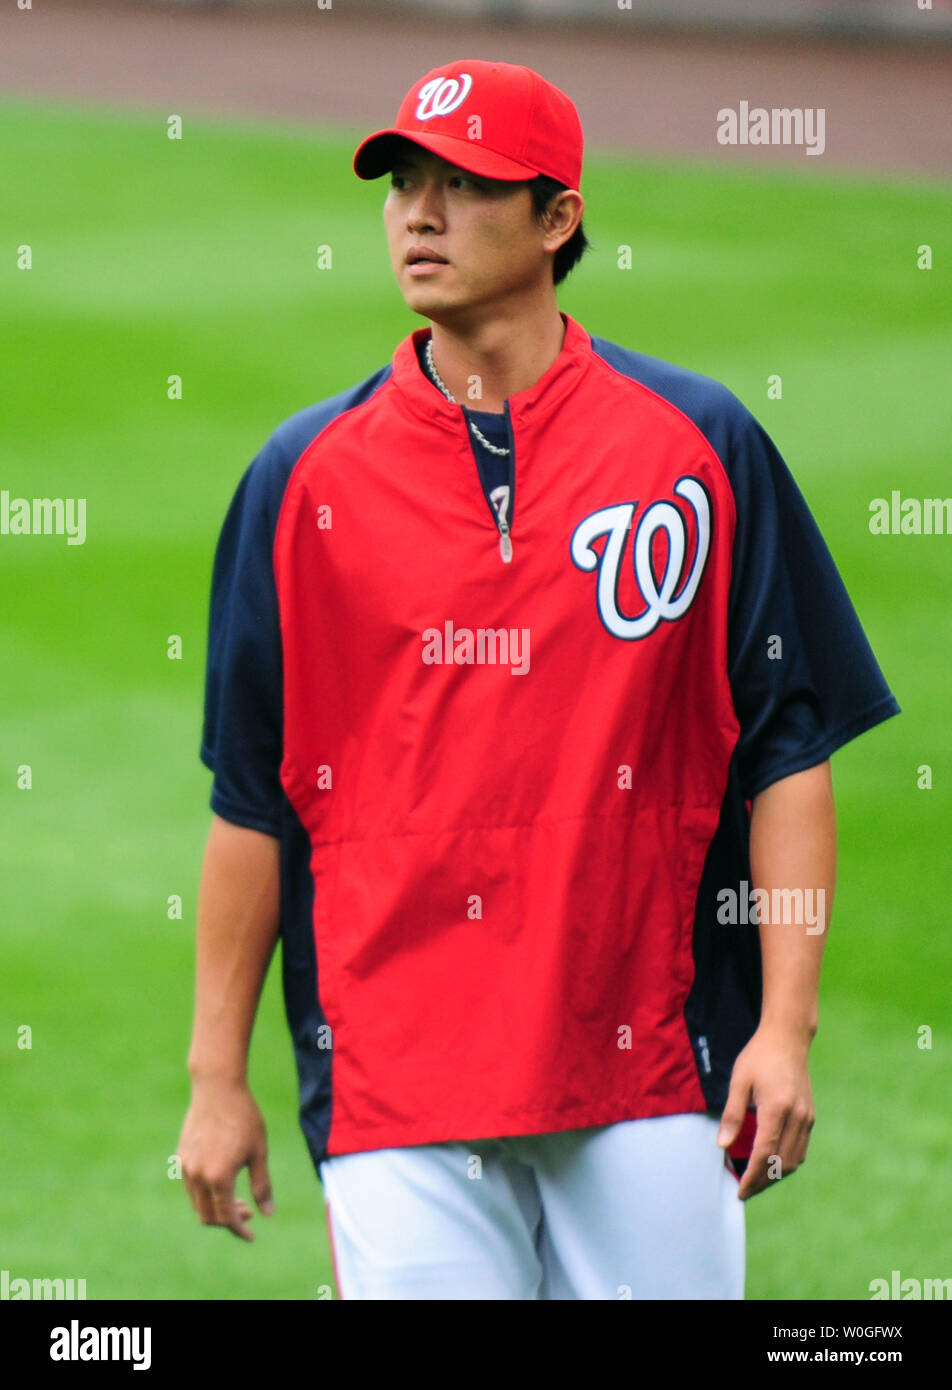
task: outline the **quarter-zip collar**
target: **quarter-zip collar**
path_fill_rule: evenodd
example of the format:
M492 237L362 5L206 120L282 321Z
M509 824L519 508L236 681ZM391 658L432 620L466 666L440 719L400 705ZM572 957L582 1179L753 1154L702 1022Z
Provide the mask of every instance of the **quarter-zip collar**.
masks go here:
M533 386L507 398L508 412L513 425L521 425L529 419L544 416L556 408L579 383L590 364L592 356L591 338L581 324L566 313L560 312L567 329L559 355ZM435 423L457 435L464 426L461 404L450 402L437 390L421 368L416 350L433 331L430 327L413 330L394 351L392 381L408 408L428 423Z

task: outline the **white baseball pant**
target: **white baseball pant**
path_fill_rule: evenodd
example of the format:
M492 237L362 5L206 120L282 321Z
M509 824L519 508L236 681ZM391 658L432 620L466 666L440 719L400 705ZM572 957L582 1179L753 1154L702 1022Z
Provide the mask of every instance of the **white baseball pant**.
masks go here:
M424 1300L680 1299L737 1300L744 1298L745 1211L737 1196L738 1178L715 1138L720 1122L711 1115L696 1113L627 1121L592 1128L517 1137L373 1150L327 1158L321 1168L339 1295L345 1299Z

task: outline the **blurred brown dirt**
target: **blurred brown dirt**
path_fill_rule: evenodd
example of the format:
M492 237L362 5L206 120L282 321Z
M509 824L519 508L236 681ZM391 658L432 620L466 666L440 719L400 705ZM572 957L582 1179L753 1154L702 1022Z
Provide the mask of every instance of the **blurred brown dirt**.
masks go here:
M253 9L220 2L193 6L124 0L34 0L35 9L18 11L12 1L0 8L0 92L176 112L258 115L312 124L341 123L359 133L390 124L408 86L429 68L456 58L479 57L529 64L569 93L579 107L588 147L707 158L722 163L804 163L805 150L795 147L724 147L716 143L716 112L746 99L751 105L826 108L826 152L807 165L947 175L952 171L952 123L948 119L948 94L952 87L952 45L924 42L906 45L724 36L634 30L619 12L617 22L603 27L549 27L428 20L354 0L335 0L331 10L314 7Z

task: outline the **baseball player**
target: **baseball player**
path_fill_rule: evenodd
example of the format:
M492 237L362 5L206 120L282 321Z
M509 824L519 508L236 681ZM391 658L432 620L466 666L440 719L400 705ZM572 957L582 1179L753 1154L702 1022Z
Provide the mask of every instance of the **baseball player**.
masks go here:
M786 465L760 425L723 385L597 337L557 307L556 287L584 252L581 123L571 99L528 67L466 59L437 68L412 85L391 128L369 135L353 159L361 179L390 176L383 216L396 282L409 308L425 320L371 377L281 422L243 475L221 532L213 571L203 757L215 776L198 914L196 1016L189 1060L194 1092L180 1141L187 1191L202 1220L251 1240L252 1207L235 1196L236 1174L247 1165L258 1209L273 1211L263 1120L246 1083L247 1049L263 977L279 933L287 1011L299 1071L301 1123L325 1196L340 1296L355 1299L742 1299L744 1292L744 1202L803 1163L814 1115L807 1063L834 880L835 830L829 756L844 743L898 711L826 546Z

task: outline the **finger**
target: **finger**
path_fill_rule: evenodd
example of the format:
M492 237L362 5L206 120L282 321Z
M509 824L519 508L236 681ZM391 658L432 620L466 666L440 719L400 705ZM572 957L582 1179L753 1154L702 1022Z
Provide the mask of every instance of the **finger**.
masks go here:
M805 1161L812 1131L814 1119L811 1111L805 1110L795 1113L795 1130L791 1140L790 1151L790 1168L792 1172Z
M252 1194L257 1205L263 1214L270 1216L275 1211L270 1178L266 1160L266 1150L262 1149L261 1153L253 1155L249 1167L250 1182Z
M757 1126L750 1158L738 1189L738 1198L743 1200L763 1190L771 1180L771 1173L776 1166L786 1113L784 1109L759 1107L757 1113Z
M804 1160L813 1118L812 1106L802 1099L791 1103L785 1115L783 1127L778 1139L776 1151L780 1161L780 1171L774 1176L780 1178L793 1174Z
M718 1145L725 1148L730 1146L736 1138L746 1117L750 1095L750 1085L742 1080L732 1081L722 1116L717 1138Z
M737 1199L745 1201L770 1187L774 1187L784 1173L782 1159L774 1149L768 1149L752 1155L738 1188Z
M791 1109L784 1113L782 1127L774 1143L773 1152L767 1168L767 1181L774 1184L793 1172L798 1165L796 1159L799 1125Z
M250 1223L253 1219L254 1213L248 1204L239 1199L235 1201L233 1209L233 1218L229 1225L229 1229L237 1236L249 1242L254 1240L254 1233Z
M767 1170L771 1155L769 1149L754 1150L751 1154L737 1189L737 1199L744 1201L763 1190L767 1186L768 1180Z
M246 1208L244 1216L235 1205L231 1210L230 1219L223 1223L236 1237L251 1243L255 1239L250 1223L252 1215L250 1209Z
M234 1180L227 1182L219 1181L211 1184L211 1197L214 1215L214 1224L226 1227L236 1235L247 1240L254 1239L246 1221L241 1220L234 1193Z
M182 1177L183 1185L193 1209L198 1213L198 1204L194 1181L189 1174L183 1167Z
M214 1224L214 1211L210 1192L207 1186L202 1180L194 1177L186 1180L193 1206L201 1222L207 1225Z
M776 1145L770 1145L753 1155L738 1190L738 1196L742 1201L776 1184L782 1179L793 1175L803 1160L792 1140Z

